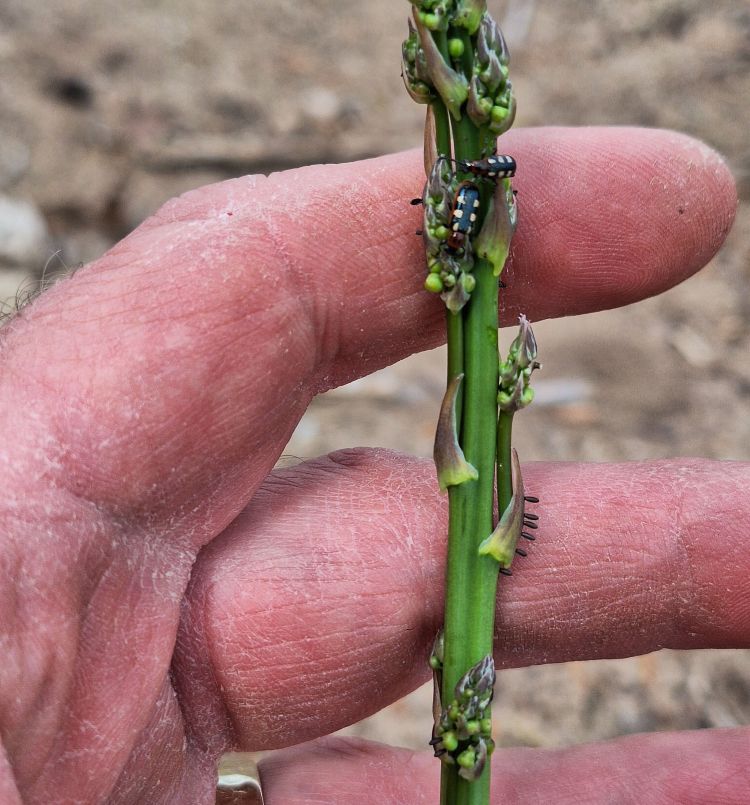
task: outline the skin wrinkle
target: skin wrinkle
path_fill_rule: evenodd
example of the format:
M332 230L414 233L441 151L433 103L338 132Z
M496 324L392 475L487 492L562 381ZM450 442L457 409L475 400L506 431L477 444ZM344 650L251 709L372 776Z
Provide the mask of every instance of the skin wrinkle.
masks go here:
M20 632L27 638L17 649L26 660L16 679L7 680L1 688L9 693L25 687L32 692L33 704L17 705L18 717L10 722L4 720L6 746L13 752L22 727L27 734L37 734L34 742L38 750L53 738L54 732L48 727L61 717L62 704L68 699L74 673L73 662L80 629L79 612L88 604L106 559L101 553L90 550L93 540L102 535L101 527L89 525L89 531L81 530L62 548L72 561L71 569L66 566L61 555L57 568L49 564L42 569L38 563L38 552L43 544L41 538L36 546L29 544L29 532L24 529L24 537L18 544L23 546L21 563L14 578L25 580L25 587L15 587L23 595L25 618L29 632ZM31 623L35 609L32 602L41 596L50 602L50 613L43 621ZM69 519L75 523L86 523L86 514L91 514L91 507L76 502ZM54 637L43 656L39 657L39 649L45 645L44 638L49 635ZM41 759L38 765L43 765L45 756L52 751L50 747L36 753ZM24 755L24 764L19 764L19 773L28 759ZM42 522L44 518L39 513L36 522ZM57 498L61 490L54 490ZM63 501L58 506L63 512Z
M321 333L321 318L316 309L317 297L312 291L311 272L306 270L290 252L286 244L286 240L280 230L273 211L288 204L288 197L281 200L277 196L269 206L268 211L263 210L259 218L265 234L275 253L280 257L283 276L287 278L288 297L298 300L298 312L303 315L303 321L307 324L306 331ZM310 367L319 365L321 357L317 353L310 361ZM309 339L309 343L319 349L320 339ZM294 322L297 317L295 316L289 319Z
M118 738L114 745L117 746L120 753L124 751L127 755L127 744L123 744L124 736L122 730L117 731L118 719L113 717L117 713L110 710L109 715L109 730L112 734L113 739L116 731ZM77 741L84 740L90 740L90 732L87 731L79 734L77 737L70 737L72 734L68 732L69 737L67 740L63 739L63 745L68 746L75 746ZM56 765L60 768L59 763L67 759L73 761L80 755L75 751L70 750L65 752L60 752L59 757L60 759ZM96 633L101 630L102 625L99 620L99 616L95 614L91 618L92 628L92 633ZM103 750L109 748L110 740L105 734L101 734L99 741L100 749ZM137 627L141 629L148 626L148 621L144 618L142 613L140 617L135 613ZM112 624L108 624L108 628L115 632L120 632L127 633L127 630L119 628L116 622ZM94 695L104 695L105 699L109 699L109 689L105 688L99 694L93 689L87 686ZM138 587L138 574L131 576L127 576L124 578L131 578L130 585ZM86 632L84 628L82 644L84 656L81 662L85 661ZM91 645L91 650L99 654L99 648L96 639ZM83 679L83 684L86 684L85 678L78 674L78 685ZM110 643L108 649L116 651L116 644ZM100 590L104 589L104 579L102 578L99 585ZM141 701L141 696L136 696L135 701ZM159 661L158 654L154 659L155 663ZM92 606L96 606L96 601L92 599ZM67 720L70 724L72 713ZM107 677L103 674L100 678L104 679ZM149 652L153 654L153 646ZM79 661L78 668L82 667ZM134 741L136 736L132 736ZM168 647L169 652L172 649ZM149 656L148 653L143 656ZM61 700L65 701L67 697Z
M107 680L106 674L97 674L97 666L107 664L107 657L97 657L92 666L92 654L100 653L102 624L98 613L97 598L111 595L110 588L121 576L117 569L110 566L101 577L81 627L80 648L78 652L79 660L74 669L74 687L76 695L70 698L77 703L71 708L62 722L67 725L86 722L81 717L83 713L102 710L99 704L111 699L111 689L108 683L98 684L96 680ZM117 746L118 754L127 757L140 732L132 729L132 716L131 712L119 714L116 709L111 709L106 724L106 731L99 731L94 722L91 729L76 737L75 726L61 729L58 735L57 753L62 760L67 754L63 747L84 744L83 737L91 744L95 734L97 743L102 749ZM127 577L126 588L122 593L118 592L118 596L125 600L137 599L137 573ZM127 633L128 618L124 617L106 625L113 635ZM148 626L139 618L136 622L136 630ZM124 735L129 735L129 743L124 742ZM70 751L70 757L76 757L75 751ZM154 652L153 644L149 649Z
M685 494L688 487L687 479L681 473L673 479L670 490L671 494L667 499L672 509L670 520L669 540L674 549L666 559L670 564L670 571L674 578L684 580L686 589L682 596L675 595L671 615L671 620L674 636L691 632L691 618L690 609L700 604L700 584L696 578L690 558L690 552L688 547L689 535L685 521Z
M314 351L313 365L319 367L331 362L329 355L335 355L340 348L341 338L339 330L340 310L329 303L329 293L322 293L316 271L305 268L312 262L323 264L327 262L325 252L314 238L306 244L306 253L298 256L289 244L289 239L280 233L283 228L288 232L294 229L293 221L299 217L306 218L310 221L310 231L320 234L320 242L325 244L329 240L328 202L326 198L317 199L313 196L302 201L295 198L296 206L290 210L289 199L284 197L284 203L272 203L279 200L277 195L269 206L269 211L262 220L271 242L281 256L285 268L291 278L290 289L304 304L311 330L317 336L308 340ZM284 174L273 174L282 183Z
M674 484L678 488L675 497L679 505L678 521L681 526L678 535L686 560L687 569L692 585L692 595L678 614L683 621L689 618L690 609L699 611L708 628L717 632L723 628L724 620L721 606L717 606L721 599L721 592L713 592L711 588L700 584L696 577L703 560L702 552L696 552L696 546L684 536L690 533L691 528L702 527L708 531L705 514L697 517L689 511L695 504L695 485L704 479L689 464L676 479ZM747 504L743 505L745 487L731 478L729 473L725 473L721 480L717 478L709 482L708 492L713 498L715 504L709 512L711 525L716 520L723 524L725 520L727 511L732 511L740 523L740 533L747 529L741 517L747 513ZM750 590L745 595L745 616L750 615ZM735 600L731 603L736 613L739 609L739 601ZM729 557L724 556L729 568L738 566L728 561ZM744 560L744 551L740 550L739 563ZM713 543L717 543L717 535L713 533ZM727 462L727 468L732 464Z
M197 562L182 605L180 623L171 668L171 672L177 697L185 714L186 733L190 739L217 759L221 752L240 745L238 729L227 699L223 694L218 674L219 664L214 653L221 636L211 639L210 627L204 622L214 590L212 586L200 587L200 563Z
M162 793L162 802L178 801L169 798L175 793L184 761L183 748L185 738L176 695L167 676L149 722L140 733L134 745L134 750L108 798L108 805L129 805L156 801L156 796L163 787L165 779L170 781L168 790Z

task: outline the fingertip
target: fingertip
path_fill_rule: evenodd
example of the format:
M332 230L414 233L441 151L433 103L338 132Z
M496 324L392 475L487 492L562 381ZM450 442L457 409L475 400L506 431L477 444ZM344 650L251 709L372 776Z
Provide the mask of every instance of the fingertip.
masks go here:
M622 127L524 129L506 136L502 146L518 156L519 225L506 274L505 317L510 321L521 312L533 311L535 319L576 314L628 304L660 293L693 275L715 255L730 229L738 203L734 180L723 158L703 142L675 131Z
M706 262L719 250L731 228L735 218L739 202L736 182L728 163L720 153L704 142L688 135L676 132L667 132L672 136L675 148L682 160L682 164L687 165L686 178L695 182L694 196L698 206L698 232L703 237L702 250Z
M658 199L665 202L671 215L666 218L666 224L689 234L689 242L696 252L690 266L696 270L709 261L721 246L733 223L738 203L736 184L730 168L724 157L708 144L687 134L671 130L644 130L649 139L644 140L643 147L651 147L653 153L652 160L657 169L649 186L659 193Z

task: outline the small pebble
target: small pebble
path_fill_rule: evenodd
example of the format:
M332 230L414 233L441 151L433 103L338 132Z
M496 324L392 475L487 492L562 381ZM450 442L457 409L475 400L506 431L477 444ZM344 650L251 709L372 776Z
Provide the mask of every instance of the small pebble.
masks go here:
M34 205L28 202L0 195L0 263L39 268L43 265L49 235L45 221L40 212Z

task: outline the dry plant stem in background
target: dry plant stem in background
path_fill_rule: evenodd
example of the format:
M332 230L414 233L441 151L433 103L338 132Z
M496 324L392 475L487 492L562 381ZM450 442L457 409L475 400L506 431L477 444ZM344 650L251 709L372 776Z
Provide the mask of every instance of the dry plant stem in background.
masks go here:
M512 157L497 154L497 139L514 121L515 101L508 73L509 54L500 30L486 10L486 0L412 0L412 18L402 52L402 71L407 90L416 102L427 104L425 135L426 185L420 202L424 207L423 235L427 261L426 290L440 294L447 308L448 382L436 433L435 456L439 485L449 494L449 528L444 629L437 637L430 661L435 677L434 727L431 744L442 763L441 802L445 805L489 803L489 756L493 752L491 705L495 675L492 655L497 573L509 574L520 536L532 540L536 517L525 513L525 498L518 459L511 447L511 425L514 412L532 400L529 378L536 366L536 343L525 317L506 361L498 361L498 287L516 222L516 204L510 181L516 169ZM495 495L500 519L494 523Z

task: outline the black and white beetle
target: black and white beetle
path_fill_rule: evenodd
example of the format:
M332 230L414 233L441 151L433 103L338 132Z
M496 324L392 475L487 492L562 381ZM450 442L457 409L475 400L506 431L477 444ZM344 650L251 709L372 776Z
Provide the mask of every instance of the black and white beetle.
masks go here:
M516 163L512 156L497 154L480 160L472 161L466 161L460 160L456 161L458 168L463 171L471 173L479 177L490 179L494 181L515 176L516 168Z
M455 255L465 246L467 236L472 233L480 205L480 192L476 184L470 181L460 183L454 195L450 219L450 233L445 245L447 251ZM516 163L512 156L498 154L472 161L462 160L453 160L448 157L440 157L439 160L447 160L455 163L459 170L472 174L480 179L487 179L495 183L499 180L515 176ZM425 203L422 198L411 199L412 206ZM422 236L422 230L417 230L416 234Z
M478 187L470 181L464 181L458 187L455 194L452 207L450 225L450 234L446 242L446 246L449 251L454 253L463 248L467 237L472 232L480 205L480 193Z

